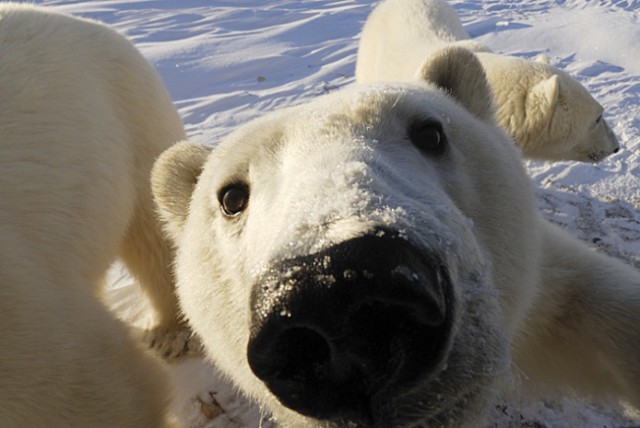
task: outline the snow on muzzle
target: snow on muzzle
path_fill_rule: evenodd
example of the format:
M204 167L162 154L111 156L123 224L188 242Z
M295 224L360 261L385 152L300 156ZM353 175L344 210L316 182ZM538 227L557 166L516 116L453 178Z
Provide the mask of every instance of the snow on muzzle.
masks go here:
M252 319L250 339L248 345L248 362L254 373L284 405L302 414L324 420L349 421L366 426L382 426L382 407L390 399L401 396L433 374L441 367L449 347L453 321L453 289L445 268L433 255L425 253L404 239L390 233L380 231L340 243L315 254L285 260L272 267L255 283L252 295Z

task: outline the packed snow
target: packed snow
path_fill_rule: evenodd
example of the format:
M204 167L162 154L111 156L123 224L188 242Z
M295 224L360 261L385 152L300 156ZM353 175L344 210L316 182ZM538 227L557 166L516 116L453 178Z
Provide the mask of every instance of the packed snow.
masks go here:
M214 146L223 136L241 124L268 111L304 102L352 83L360 28L376 2L365 0L89 0L45 0L36 2L61 11L105 21L129 37L161 74L183 118L190 139ZM532 58L542 53L581 82L605 108L605 116L620 140L622 150L598 164L526 162L537 188L539 204L545 215L599 249L640 267L640 27L640 0L451 0L469 35L499 53ZM208 363L193 359L175 366L173 372L179 392L174 407L185 425L191 427L245 427L269 426L268 417L237 393ZM511 397L511 402L497 403L494 412L497 427L626 427L639 424L638 414L616 407L598 407L570 399L538 401ZM139 295L121 267L116 266L112 272L111 299L120 315L143 325L147 310L138 304Z

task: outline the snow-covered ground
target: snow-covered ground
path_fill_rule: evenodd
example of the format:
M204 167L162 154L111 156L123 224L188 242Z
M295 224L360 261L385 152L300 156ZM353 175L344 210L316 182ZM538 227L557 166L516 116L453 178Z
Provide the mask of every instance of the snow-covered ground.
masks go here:
M190 139L213 145L235 127L267 111L297 104L352 83L359 31L376 2L366 0L45 0L37 2L66 12L102 20L128 35L160 72L184 119ZM602 251L623 258L640 269L640 0L451 0L470 35L497 52L531 58L541 53L582 82L605 107L605 116L620 139L623 150L597 165L568 162L550 163L530 162L526 164L538 189L539 203L545 215ZM176 405L183 419L193 427L260 426L260 412L242 400L209 366L200 361L186 361L173 371L181 392ZM500 403L496 410L497 426L560 427L612 427L637 425L640 419L623 420L615 410L567 402ZM135 299L129 279L120 277L115 269L113 290L124 306ZM227 412L216 417L216 407L209 404L216 399Z

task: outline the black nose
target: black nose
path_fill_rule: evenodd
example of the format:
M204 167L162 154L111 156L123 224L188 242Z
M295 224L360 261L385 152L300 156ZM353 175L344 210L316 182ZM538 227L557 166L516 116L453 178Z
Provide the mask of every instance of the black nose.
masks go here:
M265 274L254 288L252 299L252 329L248 349L248 361L253 371L284 405L302 414L320 419L353 422L370 427L376 421L378 410L392 397L406 391L436 370L446 355L451 336L453 313L452 287L446 271L440 262L403 239L384 231L342 243L316 254L284 261Z

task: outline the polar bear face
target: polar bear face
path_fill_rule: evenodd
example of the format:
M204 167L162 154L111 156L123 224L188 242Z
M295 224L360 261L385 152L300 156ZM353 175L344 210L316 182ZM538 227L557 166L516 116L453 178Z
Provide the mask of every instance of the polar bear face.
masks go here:
M526 156L530 158L549 160L571 160L587 162L597 162L619 150L618 140L603 118L603 108L582 85L565 72L547 63L542 58L532 61L485 52L476 53L485 68L499 107L497 113L498 121L510 134Z
M617 138L603 117L603 108L589 93L584 87L565 73L556 69L552 75L537 85L545 87L546 96L542 102L548 105L547 109L551 111L548 129L550 144L559 148L565 147L568 154L562 158L588 162L598 162L613 153L619 151L619 144Z
M481 67L471 54L456 52L443 60L445 75L432 74L435 82L457 96L457 102L431 84L392 84L356 87L324 97L307 105L268 115L243 127L211 151L186 142L163 154L153 171L154 195L178 249L177 267L178 291L183 309L213 359L245 393L260 401L283 426L431 426L477 420L508 364L508 339L517 327L530 294L536 239L533 192L508 137L492 123L479 99L491 100Z

